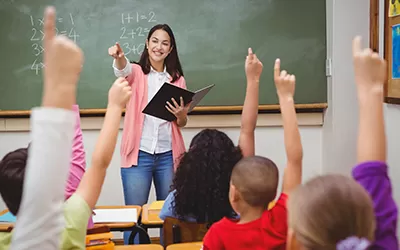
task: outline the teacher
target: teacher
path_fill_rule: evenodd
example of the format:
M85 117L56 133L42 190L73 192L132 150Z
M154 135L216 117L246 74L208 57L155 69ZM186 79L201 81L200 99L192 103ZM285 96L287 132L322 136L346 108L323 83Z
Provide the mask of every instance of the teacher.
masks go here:
M126 107L126 111L121 146L121 153L122 163L121 174L125 201L125 205L143 205L147 203L152 180L154 179L157 200L165 200L169 192L178 158L186 150L180 128L186 125L189 105L184 106L183 100L172 100L166 103L166 108L178 118L172 122L167 121L141 113L143 109L154 96L165 82L167 82L186 89L186 84L178 55L175 37L170 27L166 24L158 24L149 31L144 50L141 55L139 62L130 64L118 42L107 51L114 59L113 64L114 72L117 77L125 77L132 88L132 96ZM124 238L125 244L128 244L129 233L125 233Z

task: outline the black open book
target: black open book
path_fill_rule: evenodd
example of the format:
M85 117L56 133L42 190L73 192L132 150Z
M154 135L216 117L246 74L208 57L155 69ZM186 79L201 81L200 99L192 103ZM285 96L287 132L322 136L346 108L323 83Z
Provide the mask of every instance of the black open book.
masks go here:
M149 115L168 121L172 121L176 120L176 117L166 109L167 101L173 104L171 99L174 98L177 103L180 104L180 97L182 97L185 105L192 102L189 108L190 113L197 104L198 104L214 85L214 84L210 85L195 92L190 91L179 87L175 85L165 82L160 89L148 104L142 112Z

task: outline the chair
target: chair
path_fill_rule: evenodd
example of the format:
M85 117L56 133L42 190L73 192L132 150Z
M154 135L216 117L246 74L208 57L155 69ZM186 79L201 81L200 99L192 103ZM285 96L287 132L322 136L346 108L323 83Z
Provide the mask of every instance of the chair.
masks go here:
M204 237L208 230L206 223L202 223L190 222L182 221L178 219L170 217L167 217L164 221L163 229L164 237L164 246L166 247L169 245L177 243L198 242L202 241Z

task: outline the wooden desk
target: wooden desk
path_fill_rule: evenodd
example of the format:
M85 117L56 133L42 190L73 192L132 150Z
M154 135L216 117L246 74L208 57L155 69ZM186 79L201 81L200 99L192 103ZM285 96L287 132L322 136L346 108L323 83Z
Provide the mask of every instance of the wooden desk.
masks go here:
M155 228L162 227L164 222L161 218L158 217L158 214L149 214L149 208L150 204L144 204L142 208L142 212L141 223L144 227L149 228ZM274 200L269 204L268 209L270 209L275 206L276 201Z
M182 243L169 245L166 249L167 250L200 250L203 244L202 242L195 242L191 243Z
M139 245L134 245L128 246L130 245L119 246L115 246L114 250L164 250L164 249L161 245L153 244L141 244Z
M7 232L11 230L13 228L14 224L15 223L0 223L0 231L3 232ZM9 212L9 210L7 209L5 210L4 210L0 212L0 216L5 214Z
M139 227L136 222L129 222L127 223L97 223L93 226L95 227L99 227L106 226L111 230L109 231L132 231L131 235L132 234L140 233L139 234L141 243L150 243L150 237L149 237L146 231ZM100 209L114 209L131 208L135 208L137 211L137 217L139 218L141 214L142 208L139 206L98 206L95 208ZM13 223L0 223L0 231L7 232L7 231L11 231L10 228L11 226L11 230L14 225ZM0 212L0 216L8 212L8 210L4 210Z
M157 228L162 227L164 221L158 217L158 214L149 214L149 208L150 204L146 204L142 206L144 207L143 208L141 222L142 225L148 228Z
M107 226L109 227L111 231L128 231L127 229L134 227L137 224L134 222L131 222L127 223L96 223L94 227ZM140 217L142 209L140 206L99 206L95 208L98 209L113 209L132 208L136 208L138 218ZM6 231L9 227L15 225L12 223L0 223L0 231ZM0 216L3 215L9 211L7 209L0 212Z
M126 223L95 223L95 226L108 226L110 229L110 231L128 231L138 223L134 222L128 222ZM133 205L129 205L131 206L98 206L94 209L118 209L131 208L135 208L137 211L137 218L139 218L141 214L142 208L139 206Z
M142 207L141 226L146 230L150 228L162 228L163 226L164 221L160 218L159 219L158 214L149 214L149 210L150 204L146 204ZM274 199L269 205L268 209L270 209L275 205L276 201Z
M139 234L139 239L141 244L150 244L151 242L150 237L147 232L147 231L142 228L135 222L129 222L127 223L95 223L95 226L108 226L110 229L110 231L118 231L122 232L127 231L131 231L130 238L132 238L129 244L133 244L133 237L137 234ZM114 209L135 208L137 211L137 219L139 220L142 210L141 206L131 205L127 205L129 206L96 206L95 210L96 209Z

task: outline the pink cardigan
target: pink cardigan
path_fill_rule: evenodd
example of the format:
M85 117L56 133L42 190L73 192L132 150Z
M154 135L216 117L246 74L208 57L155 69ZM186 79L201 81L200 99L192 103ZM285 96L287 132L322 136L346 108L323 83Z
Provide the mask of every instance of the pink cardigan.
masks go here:
M128 82L132 88L132 96L126 107L126 112L125 116L121 147L122 168L127 168L137 164L141 137L144 119L144 115L142 111L148 103L148 77L143 72L139 64L132 64L132 74L127 77ZM175 171L179 161L178 159L186 150L181 132L176 122L172 122L172 149L174 164L174 169ZM173 83L176 86L187 89L184 77L181 77Z

